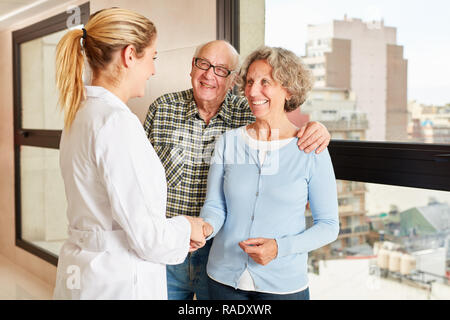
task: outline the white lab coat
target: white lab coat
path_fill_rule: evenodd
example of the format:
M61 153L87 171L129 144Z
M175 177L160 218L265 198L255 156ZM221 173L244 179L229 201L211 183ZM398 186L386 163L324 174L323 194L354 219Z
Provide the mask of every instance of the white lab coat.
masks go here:
M60 251L54 299L167 299L166 264L177 264L183 262L189 250L190 224L185 217L166 218L166 184L164 168L147 138L139 120L120 99L102 87L86 86L87 99L77 114L70 129L63 131L60 146L60 163L68 203L69 237Z

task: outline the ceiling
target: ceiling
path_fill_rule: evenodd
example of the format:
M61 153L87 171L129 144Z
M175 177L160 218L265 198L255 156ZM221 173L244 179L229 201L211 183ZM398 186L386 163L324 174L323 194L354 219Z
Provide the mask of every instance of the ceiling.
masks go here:
M62 5L67 2L74 2L67 0L0 0L0 31L12 26L17 23L34 15L59 5Z

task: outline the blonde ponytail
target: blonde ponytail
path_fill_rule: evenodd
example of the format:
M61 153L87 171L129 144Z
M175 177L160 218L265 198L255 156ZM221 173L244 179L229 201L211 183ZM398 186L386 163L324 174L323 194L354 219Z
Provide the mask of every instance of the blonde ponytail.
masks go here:
M65 34L56 47L56 83L59 93L59 104L64 113L64 124L65 128L69 129L80 106L81 102L84 98L84 89L82 75L83 77L84 61L81 45L81 39L84 31L76 29L77 30L72 30Z
M64 122L65 128L69 129L85 97L83 82L84 56L85 56L95 77L106 70L107 65L111 63L113 53L129 45L134 45L138 59L142 56L145 48L151 45L156 36L156 29L153 23L143 16L130 10L115 8L111 8L98 11L91 16L85 27L85 31L77 29L69 31L59 42L56 49L56 83L59 93L59 104L64 113ZM118 78L116 74L103 74L113 81ZM80 43L83 37L83 49Z

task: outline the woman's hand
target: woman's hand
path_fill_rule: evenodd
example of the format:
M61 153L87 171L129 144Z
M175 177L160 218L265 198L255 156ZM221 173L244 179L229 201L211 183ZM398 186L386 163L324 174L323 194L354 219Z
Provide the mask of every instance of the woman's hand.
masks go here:
M256 263L263 265L267 265L271 261L276 258L278 252L278 248L277 243L275 239L259 238L253 238L240 242L239 245L243 251L247 253Z
M212 226L207 222L204 222L203 227L203 233L205 238L209 237L213 232L214 230Z
M312 121L301 127L296 136L299 138L298 143L297 143L300 149L308 153L316 148L316 153L320 153L327 147L329 143L331 138L330 134L324 125L319 122Z

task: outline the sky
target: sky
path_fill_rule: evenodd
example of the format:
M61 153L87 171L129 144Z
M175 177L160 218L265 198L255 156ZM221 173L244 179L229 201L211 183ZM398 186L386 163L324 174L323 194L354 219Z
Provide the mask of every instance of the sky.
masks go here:
M416 100L421 103L442 105L450 102L450 1L445 0L315 0L266 0L266 25L265 44L271 46L280 46L291 50L300 55L304 55L306 38L306 24L316 24L327 23L333 20L343 20L345 14L350 18L358 18L367 21L384 19L385 26L397 27L397 44L404 46L404 58L408 60L408 100Z

